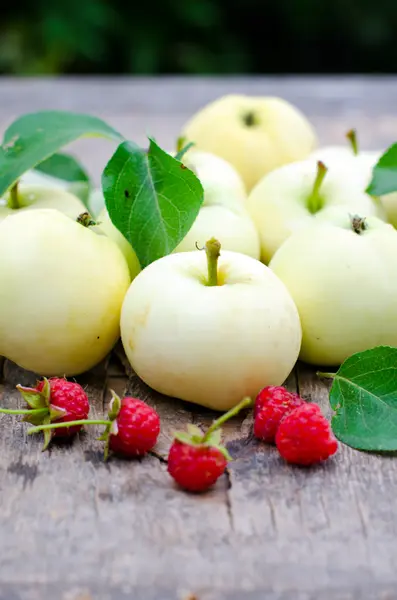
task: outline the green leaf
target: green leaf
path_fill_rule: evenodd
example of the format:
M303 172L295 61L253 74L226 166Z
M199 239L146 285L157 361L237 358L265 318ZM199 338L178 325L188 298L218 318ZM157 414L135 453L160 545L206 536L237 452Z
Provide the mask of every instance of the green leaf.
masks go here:
M124 142L119 146L103 172L102 184L107 210L113 223L130 243L136 253L142 268L171 252L187 234L197 216L203 200L203 190L200 182L194 173L164 151L150 138L150 145L147 151L129 142Z
M392 451L397 450L397 348L385 346L381 346L355 354L347 359L333 377L333 382L330 392L330 405L336 412L332 419L332 429L339 440L356 449L378 451Z
M50 176L70 182L89 182L89 176L80 164L76 158L68 154L62 153L55 153L36 166L35 169Z
M36 166L35 170L49 176L69 183L67 189L81 199L87 209L88 207L89 199L91 191L91 184L90 179L87 173L80 164L76 158L68 154L60 153L55 153Z
M62 147L84 136L103 136L119 142L124 139L119 133L100 119L93 116L63 111L44 111L35 113L26 114L14 121L6 131L0 151L0 197L27 171L35 167L56 152Z
M373 170L372 179L366 190L367 193L373 196L382 196L392 192L397 191L397 143L395 143L382 155Z

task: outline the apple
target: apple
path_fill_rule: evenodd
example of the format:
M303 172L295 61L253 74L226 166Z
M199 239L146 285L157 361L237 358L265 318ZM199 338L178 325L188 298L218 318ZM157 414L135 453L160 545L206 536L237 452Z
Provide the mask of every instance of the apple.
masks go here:
M11 190L6 193L4 198L0 200L0 222L10 215L21 213L35 209L53 208L61 212L72 219L76 219L79 215L85 211L84 205L76 196L61 188L57 188L39 184L24 184L20 183Z
M188 252L203 247L207 239L212 235L221 241L223 249L242 253L258 260L260 257L260 245L258 232L248 212L243 207L239 210L232 210L224 206L204 206L200 210L198 215L190 230L185 237L178 245L173 252Z
M133 369L144 382L159 392L223 412L236 405L245 396L255 396L265 385L281 385L294 367L300 349L301 329L297 310L286 288L268 267L246 255L230 251L222 251L219 257L220 243L212 239L206 243L206 252L199 251L171 254L150 264L133 281L124 300L121 317L121 338L128 359Z
M247 207L259 232L261 247L261 260L267 264L277 250L293 232L306 227L311 223L326 219L328 214L332 215L334 207L344 207L351 212L359 211L363 214L383 216L382 208L358 186L354 177L348 179L345 167L334 164L329 171L323 163L307 159L307 160L283 166L264 177L252 191L248 198Z
M354 353L380 345L397 346L397 230L375 217L362 218L339 212L339 216L332 222L313 225L291 236L275 254L270 263L270 268L285 284L297 305L302 325L303 336L300 358L308 363L325 366L337 366Z
M224 249L243 253L258 259L260 254L259 236L255 226L246 208L247 195L242 180L234 168L226 161L210 153L191 150L182 158L183 163L197 175L201 182L204 192L204 198L202 206L194 223L185 237L173 252L184 252L196 250L197 246L202 247L209 238L216 237Z
M141 269L138 259L131 245L123 235L113 224L105 207L99 214L97 218L98 225L98 229L104 232L119 248L123 254L127 262L130 272L131 280L133 280Z
M128 266L119 248L105 234L99 235L89 228L54 209L22 211L6 218L0 224L0 251L3 258L0 265L0 353L20 366L44 376L73 376L88 370L99 362L109 353L119 336L119 322L122 303L130 282Z
M284 99L273 97L258 97L243 95L226 95L207 105L194 115L185 125L182 132L182 137L195 144L196 149L216 154L230 162L240 174L248 192L267 173L285 164L304 159L313 151L317 144L317 139L313 128L304 115L295 107Z
M88 197L89 193L90 185L87 181L70 181L57 177L48 174L40 171L37 169L31 169L26 172L20 177L19 182L20 185L37 185L42 187L46 187L64 190L78 197L79 199Z
M352 130L345 134L350 143L343 146L331 146L317 149L310 157L325 162L328 166L336 164L339 165L344 165L349 173L347 176L350 180L353 176L362 190L366 190L372 178L372 174L373 170L383 153L381 150L362 150L359 146L356 131ZM397 229L397 191L374 199L379 202L383 209L386 220Z
M97 217L105 207L105 201L102 190L101 188L96 188L92 190L89 196L88 203L90 213L93 217Z

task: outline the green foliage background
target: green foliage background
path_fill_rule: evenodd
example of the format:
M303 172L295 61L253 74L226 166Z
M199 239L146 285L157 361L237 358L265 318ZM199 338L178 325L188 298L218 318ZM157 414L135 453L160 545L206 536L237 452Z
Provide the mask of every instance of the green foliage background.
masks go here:
M0 22L0 74L43 74L84 73L133 74L292 73L325 73L360 72L393 73L397 67L397 0L211 0L152 0L138 3L115 0L20 0L3 4Z

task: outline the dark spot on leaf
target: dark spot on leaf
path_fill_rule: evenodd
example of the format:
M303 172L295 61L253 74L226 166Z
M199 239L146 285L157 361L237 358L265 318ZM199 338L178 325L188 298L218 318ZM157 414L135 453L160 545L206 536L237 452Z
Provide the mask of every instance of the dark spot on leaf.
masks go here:
M130 197L130 192L127 190L125 190L124 193L125 197L128 198Z
M97 336L97 340L101 339L100 338L100 336Z
M23 462L20 456L19 460L10 464L7 469L7 472L14 474L23 479L23 488L25 489L28 483L32 484L38 474L38 469L37 465L31 465Z
M183 169L187 169L187 167L183 164L181 162L180 168Z

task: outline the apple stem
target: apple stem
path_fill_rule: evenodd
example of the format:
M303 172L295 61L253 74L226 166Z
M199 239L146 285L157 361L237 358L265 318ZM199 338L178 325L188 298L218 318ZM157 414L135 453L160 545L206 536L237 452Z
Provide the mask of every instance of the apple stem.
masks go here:
M52 423L31 428L28 430L28 434L34 434L42 431L63 428L67 428L75 426L90 425L100 425L109 426L110 422L107 420L94 420L84 419L82 420L70 421L58 423Z
M357 133L355 129L351 129L351 130L347 132L346 137L350 143L353 153L356 157L359 153L358 142L357 137Z
M208 275L207 286L218 286L218 261L220 254L221 244L216 238L212 238L206 242L205 247L207 259Z
M310 212L314 214L319 211L322 207L322 202L319 196L320 189L328 170L324 163L321 161L317 161L317 172L312 191L308 199L307 205Z
M48 414L48 408L34 409L2 409L4 408L0 409L0 413L4 414L17 415L35 415Z
M16 210L20 208L20 205L18 199L18 181L11 187L10 191L9 200L8 205L9 203L9 208Z
M336 373L330 373L317 371L316 374L318 377L330 379L334 379L336 375Z
M76 220L77 222L87 228L89 227L98 225L98 224L91 216L89 212L85 212L80 214Z
M202 442L207 441L210 436L214 431L218 429L227 421L234 416L236 416L240 411L253 405L253 400L249 397L245 397L241 402L217 419L216 419L208 429L203 437Z

